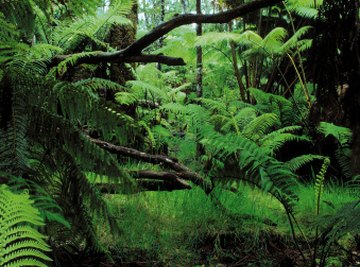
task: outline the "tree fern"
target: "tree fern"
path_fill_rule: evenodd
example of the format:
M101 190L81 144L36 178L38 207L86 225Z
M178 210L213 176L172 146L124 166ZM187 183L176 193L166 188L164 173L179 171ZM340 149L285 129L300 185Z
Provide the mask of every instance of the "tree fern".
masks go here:
M297 48L298 45L299 47L299 41L305 41L299 39L309 32L312 27L310 26L304 26L300 28L283 44L282 43L280 50L286 53L287 52L292 49Z
M0 34L0 84L0 158L0 172L9 177L9 185L19 190L27 187L31 194L30 200L39 211L38 217L45 219L52 242L57 246L72 250L75 246L78 250L88 249L102 251L94 223L94 217L102 217L107 222L112 233L119 234L119 228L96 186L90 183L87 177L88 172L94 173L99 177L106 175L110 181L119 183L124 188L132 188L133 184L126 172L122 171L118 160L107 152L90 141L89 135L101 136L102 140L111 140L118 144L129 144L137 142L144 127L122 112L118 105L105 101L106 92L116 93L124 88L103 78L93 78L74 76L74 64L96 50L111 50L103 39L106 34L109 23L123 23L128 21L124 17L132 7L133 1L113 1L110 10L99 19L88 16L71 24L69 17L80 11L89 10L95 11L101 1L89 0L86 7L79 1L38 1L26 0L19 2L19 8L14 8L14 2L0 3L0 11L10 8L9 12L0 15L0 27L4 29ZM47 258L41 265L41 258L35 250L44 248L28 239L24 231L24 244L16 240L10 241L10 246L2 247L0 262L0 266L27 266L45 266ZM70 51L81 52L71 56L49 72L50 60L56 55L66 53ZM47 13L56 12L58 20L47 21ZM41 29L32 23L42 21L45 29ZM65 14L62 9L65 5L74 9ZM55 240L69 241L73 247L59 243ZM55 32L50 24L60 24ZM21 27L19 31L9 32L16 26ZM7 225L1 225L1 233L6 230ZM29 249L18 254L22 246ZM59 228L62 234L56 235ZM32 258L24 258L28 254ZM0 221L3 215L0 211ZM76 23L79 28L75 31ZM26 26L22 27L25 20ZM87 70L92 68L85 66ZM12 237L18 237L16 233Z
M318 15L318 8L323 4L323 0L315 0L317 1L309 0L299 0L301 1L293 0L287 0L286 3L290 11L293 11L299 15L303 17L311 19L315 19ZM314 5L316 2L316 8Z
M257 186L266 192L268 192L278 199L290 212L295 202L298 199L294 190L296 186L296 175L292 172L280 162L266 154L264 150L252 141L244 137L230 134L223 136L219 134L213 134L206 144L215 147L219 158L223 162L225 162L225 166L223 170L219 170L220 180L222 175L227 176L233 176L233 178L246 181ZM226 158L230 160L234 156L238 161L238 167L241 172L234 171L226 168Z
M241 128L227 128L227 132L222 128L217 128L216 123L222 123L224 128L228 124L235 124L239 125L237 121L232 118L229 111L223 105L219 105L214 101L201 100L209 110L201 106L189 105L187 107L188 112L197 137L199 141L204 147L206 151L206 160L214 162L214 176L229 176L238 177L239 180L245 180L256 185L266 191L268 191L289 207L293 206L290 203L296 200L296 194L291 189L296 183L296 176L294 173L298 167L310 162L313 158L300 160L292 162L287 165L275 159L274 156L277 150L288 142L308 142L311 140L306 136L300 135L303 127L297 126L291 126L280 128L281 124L278 117L272 113L265 113L257 117L253 117L255 110L250 108L245 108L244 113L240 110L239 114L253 114L248 118L252 118ZM228 168L233 169L239 168L239 173L236 174ZM284 196L280 196L281 192L286 192ZM241 115L236 119L240 122ZM291 177L287 182L285 177ZM216 164L217 161L222 162L222 164ZM213 109L215 115L211 115ZM205 125L211 123L213 125Z
M27 69L27 74L23 72L23 65L13 61L2 80L8 86L1 86L1 102L9 104L2 107L0 114L1 128L2 133L0 146L1 156L5 161L1 161L1 171L18 176L26 175L30 179L40 182L43 187L50 191L52 196L61 207L64 214L76 214L78 218L65 216L72 224L71 230L64 228L64 232L72 232L68 235L68 239L80 240L76 244L80 244L85 240L99 250L95 228L92 221L94 215L101 216L109 222L110 228L114 234L119 232L116 221L111 215L105 203L97 190L87 179L85 172L96 170L99 175L107 175L112 181L123 182L124 187L131 184L124 181L129 177L121 169L118 162L109 154L91 142L84 133L83 124L90 131L98 127L100 114L108 113L102 123L110 128L109 133L104 134L105 139L117 136L110 119L115 117L117 122L125 127L123 118L106 110L100 102L98 94L86 87L87 83L75 82L61 82L56 84L52 81L43 79L42 69L37 71L38 67ZM33 198L47 220L60 222L64 226L70 226L56 212L52 212L46 199ZM47 173L39 171L39 165L43 165ZM25 58L23 61L31 67L31 62ZM34 151L39 154L39 158L34 157ZM17 141L18 135L22 140Z
M4 159L0 164L0 171L21 175L27 167L28 162L27 161L28 156L27 153L27 141L26 134L28 123L27 115L26 114L27 104L25 100L26 92L24 86L28 81L15 76L14 70L6 73L2 81L2 85L0 87L0 101L4 104L1 110L0 115L1 126L0 129L0 157Z
M243 180L255 185L274 196L291 212L294 203L297 199L294 189L296 186L296 175L281 162L268 155L264 149L243 134L228 133L224 135L219 133L210 125L206 125L210 119L210 114L202 107L194 105L188 105L188 110L192 122L191 126L196 128L195 133L200 142L215 160L219 160L223 164L217 164L217 167L211 171L211 175L218 178L219 182L223 176L226 181L227 177L232 177L235 181ZM276 116L271 114L263 120L268 120L264 127L259 123L254 123L246 131L250 136L251 131L261 131L266 132L267 126L273 126L274 121L278 122Z
M12 193L6 186L2 185L0 188L0 233L0 266L4 267L19 266L34 266L45 267L47 262L52 260L45 254L51 250L45 241L45 237L36 230L36 227L42 226L44 224L37 210L32 206L33 202L27 193L17 194Z
M266 52L266 53L275 54L281 52L279 49L284 42L285 39L288 33L287 32L284 28L280 27L276 27L270 31L263 40L261 45Z

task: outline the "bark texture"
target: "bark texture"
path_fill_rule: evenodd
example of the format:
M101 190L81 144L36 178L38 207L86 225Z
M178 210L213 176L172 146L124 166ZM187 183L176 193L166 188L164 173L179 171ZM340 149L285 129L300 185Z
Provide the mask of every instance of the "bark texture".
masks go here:
M132 23L132 25L124 25L112 24L109 35L109 40L110 46L118 50L124 49L133 43L136 39L135 37L137 29L137 4L134 4L131 12L128 17ZM123 85L129 80L131 80L135 78L132 73L131 68L127 67L124 63L112 63L110 69L110 79L113 81Z

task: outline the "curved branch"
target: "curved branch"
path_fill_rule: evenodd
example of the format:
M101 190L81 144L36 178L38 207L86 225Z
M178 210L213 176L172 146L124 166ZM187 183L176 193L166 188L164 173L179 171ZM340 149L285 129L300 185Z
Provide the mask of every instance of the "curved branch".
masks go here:
M281 0L258 0L248 3L244 4L237 7L224 12L220 12L216 14L208 15L204 14L186 14L177 16L170 20L161 24L153 29L152 31L145 35L123 50L124 55L133 55L137 54L160 38L174 29L180 26L194 23L201 24L205 23L209 24L220 23L227 23L236 18L240 17L257 10L266 7L274 5L283 1Z
M101 52L85 57L79 59L76 63L77 64L85 63L94 64L101 62L143 62L147 63L152 62L157 62L169 65L185 65L185 62L180 58L175 58L159 55L145 55L141 53L144 49L174 29L184 25L195 23L199 24L210 23L208 24L219 23L227 23L234 19L245 15L259 9L277 4L282 2L282 0L256 0L224 12L220 12L216 14L209 15L203 14L186 14L177 16L170 20L161 24L145 35L137 40L125 49L114 52ZM73 55L59 55L54 58L51 65L54 66L59 64L63 60Z

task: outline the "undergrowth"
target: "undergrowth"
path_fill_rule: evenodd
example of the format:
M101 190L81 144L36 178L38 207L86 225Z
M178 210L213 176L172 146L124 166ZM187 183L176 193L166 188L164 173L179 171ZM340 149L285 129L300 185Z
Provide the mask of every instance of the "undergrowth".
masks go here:
M134 195L107 195L106 199L119 223L123 232L120 239L113 239L109 233L103 230L101 223L98 227L102 237L101 241L112 253L114 261L119 264L136 264L140 266L196 266L197 264L205 266L214 266L221 263L239 263L239 266L278 266L279 262L286 262L287 256L299 256L293 244L291 230L283 206L269 194L240 183L238 193L215 189L214 194L231 213L225 213L217 207L205 193L200 189L195 188L191 190L171 192L145 192ZM313 187L309 186L300 186L298 190L299 200L295 209L299 225L309 239L315 236L315 206ZM335 214L338 209L344 204L356 200L359 196L352 191L337 185L326 185L324 191L321 206L322 214L327 215ZM345 257L343 253L338 253L341 257ZM300 238L299 243L305 242ZM245 265L241 265L242 259Z

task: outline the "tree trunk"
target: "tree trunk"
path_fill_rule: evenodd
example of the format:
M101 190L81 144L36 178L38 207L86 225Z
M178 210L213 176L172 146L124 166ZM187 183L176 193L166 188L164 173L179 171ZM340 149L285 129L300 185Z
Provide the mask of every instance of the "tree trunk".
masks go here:
M202 81L203 77L203 61L202 48L201 46L197 46L196 49L196 56L197 54L196 61L196 65L197 73L196 82L197 84L196 89L197 95L198 97L202 97L203 91L203 86ZM201 36L202 34L202 24L200 23L198 23L196 27L196 34L197 36ZM196 0L196 12L197 14L201 14L201 0Z
M326 19L318 25L313 48L314 81L318 86L316 93L318 102L312 107L312 118L314 122L325 121L331 122L349 127L353 130L353 143L352 164L353 174L360 174L360 89L360 42L359 4L358 0L340 0L338 1L326 0L321 9L321 15Z
M160 9L161 7L160 19L161 23L163 23L165 19L165 3L164 1L166 0L160 0ZM159 46L160 48L163 47L164 43L165 36L162 36L159 40ZM161 70L161 65L159 62L157 65L158 70Z
M127 47L137 39L135 38L137 27L137 2L133 6L132 11L127 18L131 19L132 25L123 25L113 24L110 29L109 40L111 47L119 50ZM112 63L110 69L110 79L113 81L123 85L127 82L126 81L134 79L134 77L131 68L127 67L124 63Z
M232 56L232 61L234 72L239 88L240 95L243 102L246 102L245 89L245 87L242 81L242 77L239 70L237 60L236 45L234 41L230 41L231 52ZM230 22L228 23L229 27L229 32L233 31L232 30L232 23Z

